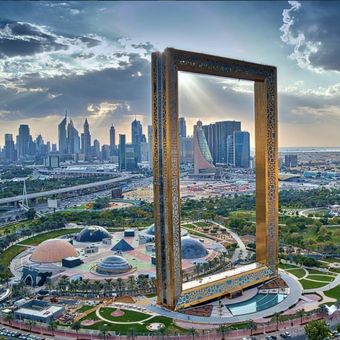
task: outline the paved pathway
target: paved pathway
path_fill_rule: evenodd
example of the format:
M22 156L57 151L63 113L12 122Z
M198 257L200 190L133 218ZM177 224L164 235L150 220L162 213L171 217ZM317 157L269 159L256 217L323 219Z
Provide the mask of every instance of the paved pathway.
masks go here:
M145 307L148 309L159 314L182 321L215 324L234 323L246 321L251 319L254 320L261 318L270 316L277 312L281 312L286 310L293 305L298 302L301 297L302 293L302 288L301 286L294 277L281 272L280 275L288 285L290 289L290 294L280 303L272 307L265 310L254 313L247 314L238 316L231 316L227 317L223 316L219 317L215 316L206 317L194 316L168 310L159 306L151 305Z

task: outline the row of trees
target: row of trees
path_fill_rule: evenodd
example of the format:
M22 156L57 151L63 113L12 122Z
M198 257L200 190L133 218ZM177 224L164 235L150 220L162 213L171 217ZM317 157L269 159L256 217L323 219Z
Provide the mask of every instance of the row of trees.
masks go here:
M144 275L140 275L136 278L130 275L126 281L121 278L117 278L116 280L110 279L91 281L87 279L79 280L69 280L68 276L63 276L56 285L55 288L50 281L47 285L49 289L56 289L59 295L92 296L112 296L112 294L116 294L119 296L126 295L149 294L155 292L156 282L155 277L151 277L149 278Z

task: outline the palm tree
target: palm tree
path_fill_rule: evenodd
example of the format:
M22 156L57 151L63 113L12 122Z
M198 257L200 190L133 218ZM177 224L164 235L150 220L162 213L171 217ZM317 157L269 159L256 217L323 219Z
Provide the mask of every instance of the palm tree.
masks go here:
M28 323L29 329L30 333L32 329L35 325L37 323L33 320L28 320L27 325Z
M194 340L195 338L195 330L192 326L191 330L192 338Z
M106 293L107 291L112 292L112 279L105 279L104 290L104 296L106 296Z
M120 295L121 297L123 290L125 290L125 284L122 278L118 278L116 281L116 285L117 295Z
M303 322L303 318L306 314L306 313L304 309L299 309L301 310L298 310L296 314L297 314L298 317L300 317L300 324L301 326Z
M77 337L78 340L78 334L81 327L80 321L76 321L76 322L72 324L71 328L76 331Z
M56 321L55 321L52 319L51 319L48 325L48 330L50 330L52 334L52 336L54 336L54 332L57 327L57 325Z
M225 333L227 329L225 325L221 325L217 330L217 332L221 334L221 340L225 340L224 335L225 337Z
M107 324L105 324L101 326L99 330L100 330L100 333L104 340L107 338L108 328Z
M318 308L317 310L319 314L320 313L323 317L324 316L328 315L328 309L326 305L325 304L321 304Z
M12 312L8 313L5 315L5 322L6 320L9 324L10 326L12 322L12 321L14 318L14 316Z
M201 264L200 263L196 263L195 268L195 269L197 276L200 274L201 270Z
M275 319L276 323L276 331L280 330L279 329L279 323L280 313L276 312L277 313L273 313L275 314L273 315Z
M129 276L127 282L127 286L128 290L132 293L136 288L136 282L134 276L130 275L132 276Z
M252 320L250 320L248 326L249 330L250 328L251 334L250 333L251 337L253 335L253 331L257 329L257 324Z
M129 328L127 332L127 336L129 340L130 339L134 340L134 339L136 335L136 330L133 328Z

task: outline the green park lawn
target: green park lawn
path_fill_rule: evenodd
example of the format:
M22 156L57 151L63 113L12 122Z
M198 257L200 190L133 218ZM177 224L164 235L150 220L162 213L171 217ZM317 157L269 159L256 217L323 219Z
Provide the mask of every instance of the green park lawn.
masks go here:
M298 278L300 278L304 277L307 273L303 268L293 268L291 269L286 269L286 271L292 274Z
M279 266L279 268L284 269L299 269L299 267L291 264L286 264L280 263Z
M187 331L176 326L171 318L160 316L156 316L149 320L144 323L128 324L114 324L108 323L104 321L99 321L100 320L96 315L95 311L87 316L80 320L80 322L86 319L91 320L97 321L94 325L90 326L82 326L82 328L87 329L91 329L100 330L105 324L108 330L108 331L115 332L119 334L129 334L132 330L138 334L145 334L151 332L146 328L146 324L147 325L155 322L162 323L166 326L164 330L167 333L172 331L175 333L183 333L187 332ZM143 312L139 314L144 314Z
M85 305L81 307L77 310L77 313L82 313L86 312L86 311L91 309L95 307L90 305L89 305Z
M148 314L143 313L135 311L123 309L122 310L124 313L124 315L116 317L111 316L111 313L117 310L116 308L108 307L104 307L100 308L99 313L102 317L108 320L116 322L138 322L146 319L150 317L150 315Z
M324 294L328 297L333 298L337 300L340 300L340 287L338 284L338 286L333 288L329 290L324 292Z
M313 269L308 269L308 273L311 274L315 275L314 274L325 276L323 275L334 276L334 274L330 273L317 270Z
M334 276L324 275L310 274L312 275L309 275L305 278L318 281L331 282L334 280Z
M3 252L0 257L0 263L3 267L6 272L6 273L10 274L9 267L10 263L15 256L16 256L25 250L27 248L20 246L14 245L10 247Z
M28 245L32 245L35 246L48 239L55 238L64 235L72 233L76 233L80 231L82 229L78 228L71 228L67 229L61 229L55 230L37 235L29 238L20 242L20 244Z
M310 289L319 288L324 286L328 284L327 282L317 282L304 279L299 280L299 281L302 285L304 289Z

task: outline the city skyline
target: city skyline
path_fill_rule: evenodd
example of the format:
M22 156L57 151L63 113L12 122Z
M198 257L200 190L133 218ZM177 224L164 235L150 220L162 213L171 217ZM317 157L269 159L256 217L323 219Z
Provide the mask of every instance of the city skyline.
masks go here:
M280 147L293 146L339 146L337 132L340 122L340 78L337 54L339 24L336 19L339 11L336 3L330 3L321 11L319 2L266 2L259 6L257 2L219 3L204 2L118 3L107 2L87 3L21 2L19 7L15 2L1 2L2 13L7 13L0 23L1 39L0 53L3 57L0 63L2 74L0 113L2 123L0 127L0 145L4 143L4 133L15 133L19 123L30 125L33 137L47 130L53 144L57 139L57 133L49 127L58 124L67 108L75 124L79 127L87 116L92 129L92 135L107 145L110 139L104 129L112 124L129 138L130 118L136 116L144 126L151 124L150 53L169 46L267 64L276 64L278 69L279 111L279 143ZM190 74L180 74L180 100L181 110L191 127L199 118L207 123L220 120L242 120L246 129L252 133L252 89L247 82L207 78ZM175 28L171 21L181 15Z

